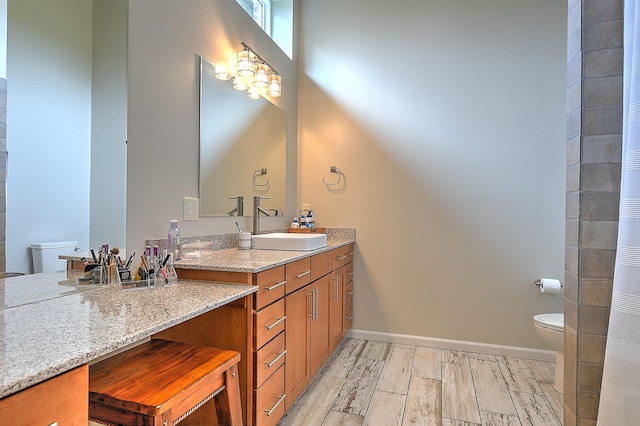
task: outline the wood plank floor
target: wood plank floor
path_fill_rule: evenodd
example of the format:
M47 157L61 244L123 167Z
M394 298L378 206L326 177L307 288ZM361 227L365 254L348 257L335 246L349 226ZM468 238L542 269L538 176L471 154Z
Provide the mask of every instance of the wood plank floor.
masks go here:
M554 363L475 353L395 344L355 339L345 339L279 424L283 426L315 425L322 426L345 425L405 426L414 425L439 426L553 426L562 424L562 395L553 389Z

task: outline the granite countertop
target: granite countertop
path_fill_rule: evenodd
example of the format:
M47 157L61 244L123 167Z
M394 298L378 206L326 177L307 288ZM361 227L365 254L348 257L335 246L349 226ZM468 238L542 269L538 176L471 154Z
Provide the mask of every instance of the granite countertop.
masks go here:
M356 239L349 237L331 238L327 240L327 246L315 250L307 251L298 251L266 250L260 249L240 250L237 248L223 249L206 252L202 252L199 259L183 259L175 262L174 266L178 269L189 269L208 270L249 273L256 273L297 260L334 249L335 248L354 243Z
M257 287L244 284L236 284L190 281L180 281L175 285L147 288L122 290L117 283L98 285L75 285L75 272L61 271L0 279L0 292L3 296L3 305L0 311L0 353L2 354L0 392L2 398L148 337L156 333L257 291Z

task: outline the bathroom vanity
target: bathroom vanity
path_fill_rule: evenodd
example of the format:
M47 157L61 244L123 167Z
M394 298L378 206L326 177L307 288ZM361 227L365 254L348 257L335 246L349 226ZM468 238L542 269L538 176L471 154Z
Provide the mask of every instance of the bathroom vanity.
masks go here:
M250 285L180 281L174 285L133 290L122 290L117 283L98 285L76 285L77 271L62 271L28 275L0 280L0 293L3 297L0 313L0 352L2 356L0 390L0 418L8 424L88 424L88 365L92 363L150 339L156 334L186 321L220 311L220 315L232 306L246 306L257 287Z
M198 259L176 262L179 283L160 287L123 290L117 283L97 285L77 285L75 279L80 272L72 270L30 275L0 280L0 291L4 296L0 317L0 351L3 355L0 388L0 418L12 420L13 424L83 424L88 415L88 365L153 338L159 338L235 350L241 353L239 376L245 425L276 425L353 324L353 252L355 239L354 235L330 238L326 247L306 252L296 251L220 249ZM207 410L197 410L188 424L215 424Z
M354 237L348 236L340 238L330 238L326 247L312 251L246 250L230 249L216 251L202 259L178 262L175 267L181 279L195 280L237 282L258 286L258 290L246 301L252 305L241 315L234 315L232 322L224 318L199 318L158 334L162 338L200 344L216 344L216 337L207 338L202 334L193 335L192 331L213 328L232 328L231 339L224 342L226 348L242 351L244 364L240 366L241 381L245 386L241 401L249 423L260 426L277 424L352 326L353 316L353 263Z

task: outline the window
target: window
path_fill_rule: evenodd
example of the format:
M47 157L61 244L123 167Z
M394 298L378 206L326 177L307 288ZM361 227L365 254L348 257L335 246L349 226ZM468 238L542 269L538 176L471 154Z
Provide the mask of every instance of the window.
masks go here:
M236 0L242 7L271 38L271 0Z
M292 46L293 30L293 0L235 0L254 20L265 32L269 37L273 39L280 48L292 59Z

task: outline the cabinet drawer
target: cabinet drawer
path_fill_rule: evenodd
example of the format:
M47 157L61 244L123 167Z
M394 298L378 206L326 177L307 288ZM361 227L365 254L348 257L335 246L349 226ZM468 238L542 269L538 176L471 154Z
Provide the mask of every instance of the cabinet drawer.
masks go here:
M335 270L345 265L346 261L348 257L346 250L346 246L336 248L331 251L331 270Z
M278 368L284 364L286 351L285 348L285 333L281 332L280 334L264 346L259 350L254 352L255 382L258 389Z
M284 366L281 366L262 386L254 391L255 398L254 403L255 411L254 420L255 426L275 426L284 415L285 399Z
M254 284L259 286L260 288L254 295L254 305L255 309L259 309L267 305L284 296L285 292L285 271L284 266L280 266L258 273L254 276Z
M345 302L346 302L353 299L353 282L352 280L345 284L344 291L344 298Z
M287 264L285 268L286 274L286 293L288 294L310 283L311 273L311 262L309 257Z
M352 262L353 262L354 250L354 244L350 244L346 246L344 246L344 254L347 256L345 260L345 264Z
M254 314L254 339L255 343L254 347L258 349L268 342L274 337L284 330L286 317L284 311L284 299L281 300L255 313Z
M347 263L344 268L344 282L347 283L352 282L353 278L353 263Z
M353 299L346 301L344 307L344 313L343 328L344 332L345 332L352 327L353 323L354 312L353 311Z
M314 281L323 276L327 274L331 271L331 251L327 251L322 253L315 255L311 257L311 281Z

